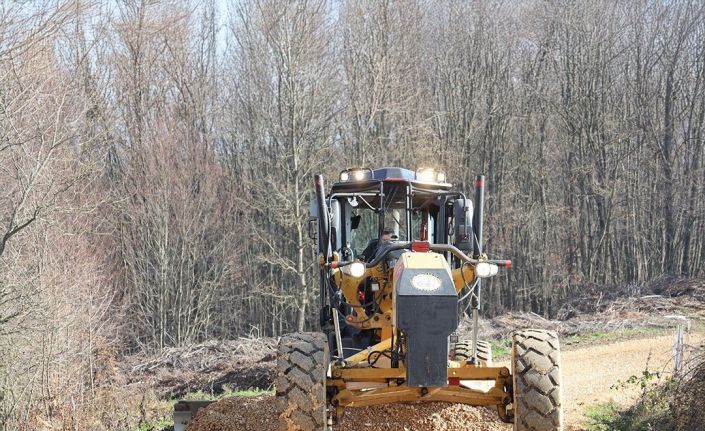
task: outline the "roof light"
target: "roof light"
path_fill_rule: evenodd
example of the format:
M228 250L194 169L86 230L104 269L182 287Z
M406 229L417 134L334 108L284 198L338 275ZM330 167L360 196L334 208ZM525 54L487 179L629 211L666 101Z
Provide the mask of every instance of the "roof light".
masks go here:
M436 180L436 172L432 169L427 168L425 169L418 170L416 174L417 180L424 182L435 182Z
M341 172L339 177L341 182L357 181L372 180L372 170L367 168L351 168L345 170Z

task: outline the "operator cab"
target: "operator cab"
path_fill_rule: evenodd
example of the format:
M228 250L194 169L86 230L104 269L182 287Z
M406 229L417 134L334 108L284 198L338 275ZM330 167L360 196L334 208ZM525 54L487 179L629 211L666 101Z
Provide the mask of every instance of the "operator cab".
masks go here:
M338 332L342 355L331 350L331 355L343 358L374 345L390 334L391 328L381 322L391 319L392 300L403 294L393 295L393 271L398 268L397 263L409 250L416 251L414 244L428 251L435 247L435 254L444 256L447 269L461 268L463 262L457 254L467 257L463 252L476 255L473 230L473 203L460 192L453 190L444 173L433 169L420 169L416 171L395 167L386 167L377 169L357 168L344 170L325 196L320 176L316 178L316 196L312 203L312 220L318 220L318 251L323 260L334 263L322 266L320 282L321 312L321 327L328 327L331 322L339 324L339 331L327 331L329 337ZM329 271L330 265L343 265L341 270ZM451 288L453 302L458 300L455 290ZM428 304L431 299L424 297L422 302ZM321 208L327 213L319 217Z
M338 253L341 260L359 259L369 262L371 246L384 247L394 241L427 241L432 244L453 244L461 250L472 250L472 202L461 193L451 191L452 185L446 181L446 174L432 169L420 169L416 171L395 167L386 167L377 169L360 168L346 169L340 173L338 182L334 183L329 194L326 198L331 214L330 238L332 250ZM385 228L393 231L391 241L382 241ZM317 217L315 200L312 200L312 216ZM397 259L400 253L391 253L390 259Z

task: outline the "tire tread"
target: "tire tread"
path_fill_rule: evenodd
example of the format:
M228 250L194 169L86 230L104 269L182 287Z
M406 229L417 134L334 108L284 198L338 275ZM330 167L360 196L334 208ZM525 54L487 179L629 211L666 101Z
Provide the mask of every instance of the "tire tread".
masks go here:
M513 407L514 423L514 431L563 431L562 384L560 370L560 351L558 338L555 332L529 329L515 332L512 337L513 341L512 363L514 399Z
M276 400L279 416L280 429L293 431L326 430L326 381L328 350L327 340L324 334L299 332L285 335L280 339L277 350L277 375L275 381L275 388Z

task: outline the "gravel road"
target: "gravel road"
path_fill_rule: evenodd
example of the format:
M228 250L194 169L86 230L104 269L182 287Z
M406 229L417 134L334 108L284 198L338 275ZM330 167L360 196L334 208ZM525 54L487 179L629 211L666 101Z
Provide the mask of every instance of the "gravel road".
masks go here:
M588 406L612 400L625 405L635 400L639 394L638 385L622 385L617 389L613 388L620 381L625 382L631 375L639 375L647 367L652 371L670 371L672 367L671 358L673 336L660 336L651 338L619 341L613 343L585 346L562 352L562 360L567 431L584 430L585 410ZM511 430L511 426L499 422L494 410L442 403L428 404L405 404L349 409L338 429L372 431L376 430L453 431L483 430L488 431ZM277 430L276 415L272 396L253 398L234 398L221 401L201 411L188 431ZM693 334L690 338L690 344L703 344L703 334Z

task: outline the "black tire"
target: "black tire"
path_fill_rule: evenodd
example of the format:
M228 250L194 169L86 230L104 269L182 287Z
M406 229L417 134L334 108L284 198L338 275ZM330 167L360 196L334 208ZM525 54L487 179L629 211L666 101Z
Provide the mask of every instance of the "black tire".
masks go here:
M283 336L279 341L277 353L277 373L275 381L276 404L278 409L280 429L294 431L327 430L326 376L328 367L329 353L328 345L325 334L319 333L294 333Z
M462 340L454 344L452 359L456 361L465 361L471 359L472 355L472 340ZM491 345L487 342L478 340L477 345L477 355L482 364L486 366L491 366L492 362L492 352Z
M512 339L513 406L514 431L563 431L563 415L562 382L560 368L560 349L558 337L555 332L532 329L514 332Z

